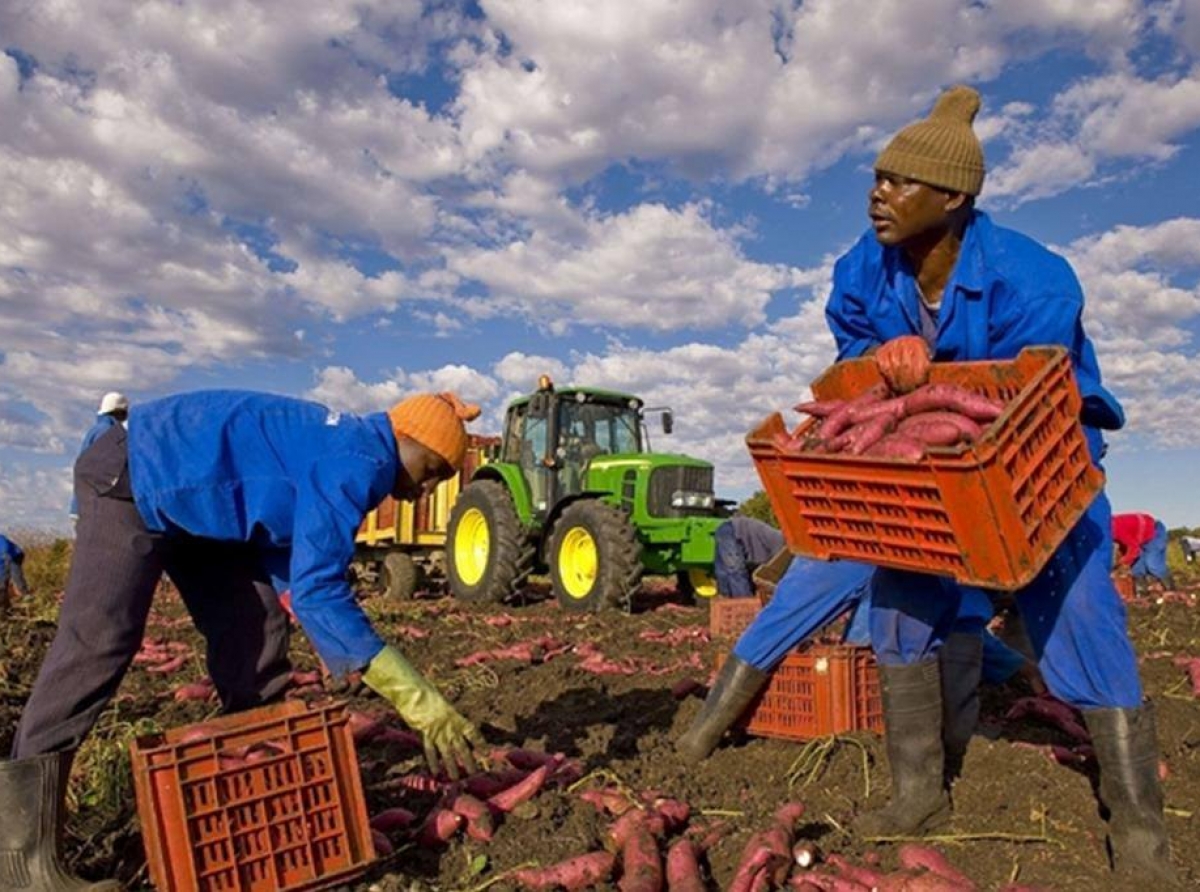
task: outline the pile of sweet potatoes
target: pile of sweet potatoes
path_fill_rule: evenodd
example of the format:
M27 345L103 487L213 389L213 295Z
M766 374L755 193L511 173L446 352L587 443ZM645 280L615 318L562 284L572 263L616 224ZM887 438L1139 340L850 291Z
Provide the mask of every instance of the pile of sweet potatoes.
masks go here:
M912 461L919 460L930 447L950 447L979 440L987 426L1003 413L1004 405L986 396L953 384L926 384L904 394L897 394L882 383L852 399L811 401L798 404L794 409L820 420L813 425L804 420L793 432L777 434L776 445L781 451L872 456Z

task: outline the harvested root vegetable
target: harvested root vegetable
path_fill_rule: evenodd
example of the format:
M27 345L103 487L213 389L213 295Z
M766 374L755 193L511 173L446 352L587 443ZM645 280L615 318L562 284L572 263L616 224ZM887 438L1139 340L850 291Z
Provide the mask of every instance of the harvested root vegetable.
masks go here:
M913 437L899 433L892 433L883 437L866 450L864 454L874 456L911 461L920 460L925 454L926 446Z
M1081 742L1090 742L1090 735L1077 716L1077 712L1068 704L1048 694L1020 698L1014 702L1006 714L1005 720L1014 721L1027 717L1031 717L1062 731L1075 740Z
M991 422L1003 414L1003 404L990 398L959 386L948 384L934 384L921 387L904 397L906 405L905 416L926 412L947 411L963 414L976 421Z
M347 713L348 724L355 744L364 743L369 740L379 731L383 728L384 724L382 717L352 710Z
M838 854L830 854L826 859L827 863L835 868L841 876L870 889L882 888L887 880L884 874L879 871L853 864L843 856Z
M206 724L197 724L188 727L182 732L175 742L179 744L185 744L212 739L217 732L213 726Z
M466 825L466 832L469 837L478 841L490 842L494 835L495 827L492 814L487 804L469 793L460 793L452 798L449 803L450 810L464 818Z
M953 866L942 853L928 846L916 844L903 844L897 854L900 863L905 869L911 870L924 869L960 885L962 892L970 892L976 888L975 883Z
M693 678L686 678L674 684L671 689L672 697L676 700L683 700L694 694L699 694L705 690L705 686L698 680Z
M701 875L696 847L692 840L684 837L675 841L668 850L666 861L667 892L706 892L707 888Z
M387 833L407 829L415 823L416 817L414 813L402 807L391 807L369 818L369 825L372 829Z
M548 892L561 889L573 892L601 884L610 879L615 867L615 856L605 851L598 851L569 859L550 866L517 870L510 874L509 878L523 889L533 892Z
M505 760L515 768L531 771L544 765L549 765L553 768L565 760L565 755L561 753L550 754L539 751L517 748L504 751L497 751L496 756Z
M502 769L482 772L471 776L462 781L462 787L471 794L482 799L487 799L515 785L529 776L529 772L521 769Z
M584 791L578 795L580 799L593 805L600 811L616 817L623 815L634 807L634 803L626 793L616 788L603 788Z
M394 849L388 837L382 832L373 828L371 831L371 838L377 856L387 856L394 853Z
M512 786L489 797L487 801L490 807L495 811L505 813L509 812L520 803L530 800L543 788L550 773L550 765L543 765Z
M215 686L211 680L202 680L202 681L185 684L175 690L173 696L176 701L202 701L210 699L215 695Z
M418 840L421 845L433 847L438 847L452 840L464 823L464 818L448 808L435 807L427 816L423 822L418 833Z
M1200 697L1200 657L1185 657L1176 657L1173 661L1174 665L1182 667L1187 672L1191 686L1193 695Z
M189 658L185 655L178 655L160 663L146 666L146 671L152 673L167 673L177 671L185 666Z
M663 885L663 866L656 839L646 822L634 827L621 850L622 872L617 888L622 892L661 892Z
M655 837L662 837L665 833L665 825L663 817L655 812L633 809L620 816L608 829L606 841L606 847L618 852L623 851L630 837L634 834L645 830Z

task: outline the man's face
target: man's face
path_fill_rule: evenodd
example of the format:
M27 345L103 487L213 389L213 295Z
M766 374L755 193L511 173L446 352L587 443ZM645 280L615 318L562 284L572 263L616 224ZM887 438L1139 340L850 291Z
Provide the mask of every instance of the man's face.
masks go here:
M897 175L876 170L874 185L869 194L869 215L877 240L885 246L904 246L927 236L938 237L949 228L952 210L961 204L961 196Z
M424 493L433 489L439 483L453 476L455 471L441 455L409 439L400 448L401 465L392 494L395 498L406 501L415 501Z

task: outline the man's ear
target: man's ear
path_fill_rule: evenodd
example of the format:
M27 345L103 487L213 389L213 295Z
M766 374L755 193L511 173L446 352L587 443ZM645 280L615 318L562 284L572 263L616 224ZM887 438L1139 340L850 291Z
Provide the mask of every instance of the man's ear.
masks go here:
M956 213L965 206L968 198L967 193L957 192L951 192L946 195L945 209L947 213Z

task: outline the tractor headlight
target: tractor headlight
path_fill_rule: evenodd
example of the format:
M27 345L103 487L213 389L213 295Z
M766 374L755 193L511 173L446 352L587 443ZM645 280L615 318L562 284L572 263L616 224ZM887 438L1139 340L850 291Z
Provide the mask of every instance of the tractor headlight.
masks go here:
M694 508L711 509L714 504L714 495L710 493L687 491L675 491L671 498L671 507L676 508Z

